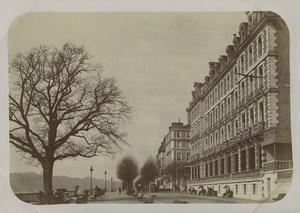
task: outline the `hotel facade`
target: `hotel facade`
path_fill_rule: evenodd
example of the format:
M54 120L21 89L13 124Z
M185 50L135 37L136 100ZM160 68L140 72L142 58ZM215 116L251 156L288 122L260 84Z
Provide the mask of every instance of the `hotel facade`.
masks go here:
M276 196L280 193L287 193L292 177L292 157L290 119L289 40L289 32L283 20L277 15L271 12L254 11L245 13L249 21L240 24L238 34L234 35L233 44L227 46L225 55L221 55L217 62L209 62L209 76L206 76L203 83L195 82L191 100L187 109L188 121L191 128L191 155L189 161L189 165L191 169L191 178L187 183L188 187L198 188L200 184L205 187L214 187L220 197L225 191L225 185L229 186L232 191L234 197L256 200L265 200Z

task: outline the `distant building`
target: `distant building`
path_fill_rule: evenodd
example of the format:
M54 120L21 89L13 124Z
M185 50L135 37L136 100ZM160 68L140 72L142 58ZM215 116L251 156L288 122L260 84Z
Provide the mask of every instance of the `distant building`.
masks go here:
M227 46L226 51L227 55L221 55L217 62L209 62L209 74L203 83L195 83L191 101L187 109L189 123L191 127L191 156L190 160L191 172L191 178L188 182L188 187L196 187L200 185L213 187L220 197L225 191L225 185L229 186L233 193L234 197L259 200L275 197L280 193L287 193L292 175L292 158L290 112L289 32L283 20L277 15L271 12L254 11L246 13L249 22L240 23L238 35L234 35L233 44Z
M186 186L186 181L189 177L189 173L187 178L186 174L187 169L190 167L186 167L188 161L190 157L190 126L184 124L180 122L173 122L169 128L169 132L168 133L159 147L157 156L157 161L160 166L160 174L157 180L157 186L162 188L175 190L175 188L182 191Z

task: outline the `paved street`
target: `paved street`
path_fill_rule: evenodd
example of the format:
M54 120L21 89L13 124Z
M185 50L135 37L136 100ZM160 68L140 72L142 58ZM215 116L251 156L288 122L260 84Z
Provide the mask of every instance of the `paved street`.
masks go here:
M176 192L158 192L156 193L147 193L143 196L148 199L151 195L155 195L158 196L154 199L154 203L173 203L175 199L176 200L185 201L188 203L259 203L255 201L233 198L211 197L206 196L192 195L187 193L181 192L182 193ZM89 201L89 203L134 203L136 204L141 203L143 202L137 199L132 196L129 196L124 193L123 192L120 196L118 192L107 192L106 195L101 198L99 198L95 201Z

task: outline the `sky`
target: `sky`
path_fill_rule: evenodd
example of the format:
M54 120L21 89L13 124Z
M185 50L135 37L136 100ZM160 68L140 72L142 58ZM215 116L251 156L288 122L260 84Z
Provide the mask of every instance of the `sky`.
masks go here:
M233 34L238 32L239 23L246 20L245 12L232 12L214 13L202 12L178 13L174 12L170 13L141 12L137 13L105 13L28 13L19 17L11 24L8 35L8 55L10 59L19 52L25 52L40 45L50 45L61 48L64 43L69 42L79 45L83 45L93 57L91 62L103 64L104 70L104 75L115 78L118 86L123 92L129 104L133 109L131 121L126 123L122 130L128 133L127 141L131 146L123 146L123 150L113 158L98 156L91 159L80 158L57 161L54 166L54 175L76 177L89 177L91 165L94 169L93 177L104 178L104 171L107 170L107 179L116 178L116 165L123 156L130 154L136 158L140 168L148 157L155 157L163 137L168 133L168 128L171 123L180 120L186 124L187 122L186 109L192 98L193 82L203 82L205 77L208 73L208 62L217 61L220 55L225 54L226 45L232 44ZM41 167L28 164L12 146L10 152L10 172L31 172L42 173Z

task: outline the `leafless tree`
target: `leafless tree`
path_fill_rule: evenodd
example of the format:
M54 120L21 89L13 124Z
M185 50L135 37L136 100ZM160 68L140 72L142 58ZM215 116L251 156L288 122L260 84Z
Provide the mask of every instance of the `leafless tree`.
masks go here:
M52 190L52 182L53 168L55 161L67 158L80 156L90 158L100 154L109 156L119 149L121 144L126 144L125 134L119 132L121 125L130 117L131 111L114 79L103 77L101 66L90 63L91 57L84 47L77 47L76 45L67 43L60 49L52 47L41 46L23 54L18 54L10 60L10 92L9 97L10 143L26 155L30 159L34 159L41 164L43 171L44 190L46 193Z
M137 177L138 173L138 166L137 162L134 158L133 156L129 155L124 157L123 157L117 166L117 177L125 183L126 183L127 189L131 189L133 186L133 182L136 177Z
M165 169L166 179L169 183L171 182L174 184L176 184L180 178L184 178L184 180L187 180L189 176L189 169L187 166L187 162L182 162L172 161L171 163L167 165Z
M155 159L151 157L149 157L144 164L141 169L141 171L140 173L143 178L146 182L147 183L154 180L158 175L158 171L159 172L157 163Z

